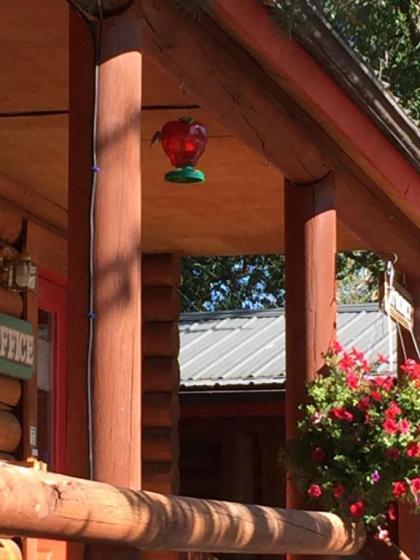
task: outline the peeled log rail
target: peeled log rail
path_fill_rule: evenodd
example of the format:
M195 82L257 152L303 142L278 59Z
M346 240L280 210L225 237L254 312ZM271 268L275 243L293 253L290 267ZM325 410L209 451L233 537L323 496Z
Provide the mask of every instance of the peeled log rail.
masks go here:
M108 484L84 480L51 473L45 473L0 463L0 532L5 535L61 539L93 543L99 542L153 550L167 550L259 554L282 554L286 552L308 554L349 555L357 553L364 544L365 533L362 525L347 525L334 514L281 509L216 501L170 496L113 487Z

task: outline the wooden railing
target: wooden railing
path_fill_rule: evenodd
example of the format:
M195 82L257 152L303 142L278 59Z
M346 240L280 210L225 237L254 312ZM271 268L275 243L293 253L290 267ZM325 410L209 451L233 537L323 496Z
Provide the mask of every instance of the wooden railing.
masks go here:
M363 525L345 524L339 517L328 513L288 510L218 501L188 498L117 488L108 484L74 478L0 463L0 531L2 535L39 537L95 543L99 542L151 550L157 549L183 551L259 554L281 554L285 553L308 554L350 555L358 552L366 541Z

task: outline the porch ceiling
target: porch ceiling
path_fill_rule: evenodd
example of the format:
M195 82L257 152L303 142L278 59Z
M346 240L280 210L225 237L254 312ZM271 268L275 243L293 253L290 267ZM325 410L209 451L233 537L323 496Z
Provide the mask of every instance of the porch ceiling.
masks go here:
M166 121L184 114L186 110L172 108L192 103L182 91L182 84L172 81L145 57L143 107L143 227L145 251L176 251L187 254L222 254L279 252L283 250L283 198L281 174L262 157L245 146L231 133L201 109L186 111L207 124L210 136L208 148L200 162L200 167L206 172L207 180L203 185L173 185L164 182L163 176L170 166L160 147L149 148L150 138ZM34 216L45 219L44 207L49 204L48 221L64 230L67 201L68 96L68 7L65 1L48 0L8 2L2 9L0 44L0 132L0 196L10 199ZM341 249L362 248L361 242L347 230L339 227L339 245ZM11 180L16 188L5 187L1 177ZM39 115L40 111L58 113Z

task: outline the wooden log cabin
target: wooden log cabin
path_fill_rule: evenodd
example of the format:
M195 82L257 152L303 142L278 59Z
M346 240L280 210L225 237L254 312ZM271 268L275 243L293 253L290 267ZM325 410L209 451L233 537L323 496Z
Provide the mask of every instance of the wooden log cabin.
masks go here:
M0 450L2 458L28 464L29 459L41 459L49 470L129 488L176 494L179 490L178 385L180 256L285 253L287 266L287 344L286 434L294 434L298 403L305 397L305 383L322 365L321 355L335 335L335 254L337 250L368 249L398 256L398 272L415 300L417 337L420 329L420 195L418 130L376 79L340 40L313 6L306 6L306 28L291 36L276 25L265 2L254 0L213 0L196 20L168 0L103 1L17 0L1 6L0 63L0 238L4 255L15 256L3 267L0 299L1 324L32 335L36 351L30 373L16 375L3 363L0 380ZM159 147L150 148L150 141L163 124L188 114L208 126L209 144L200 162L207 175L206 183L177 185L163 180L169 164ZM84 546L49 540L24 538L19 549L5 538L5 557L81 559ZM419 555L419 521L401 511L399 544L412 559ZM28 255L37 268L37 289L29 291L4 280L23 262L28 269ZM136 551L90 545L87 552L94 556L139 555ZM303 506L293 488L288 488L288 507Z

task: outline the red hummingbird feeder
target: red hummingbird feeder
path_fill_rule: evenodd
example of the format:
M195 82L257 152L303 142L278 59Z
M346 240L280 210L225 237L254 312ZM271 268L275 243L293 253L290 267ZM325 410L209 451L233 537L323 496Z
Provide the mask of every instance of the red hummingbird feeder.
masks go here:
M183 117L178 120L168 122L163 126L159 135L163 150L166 154L175 168L165 174L165 180L170 182L183 183L205 182L205 177L204 172L196 168L197 161L204 152L207 142L207 128L198 122L193 118L187 117Z

